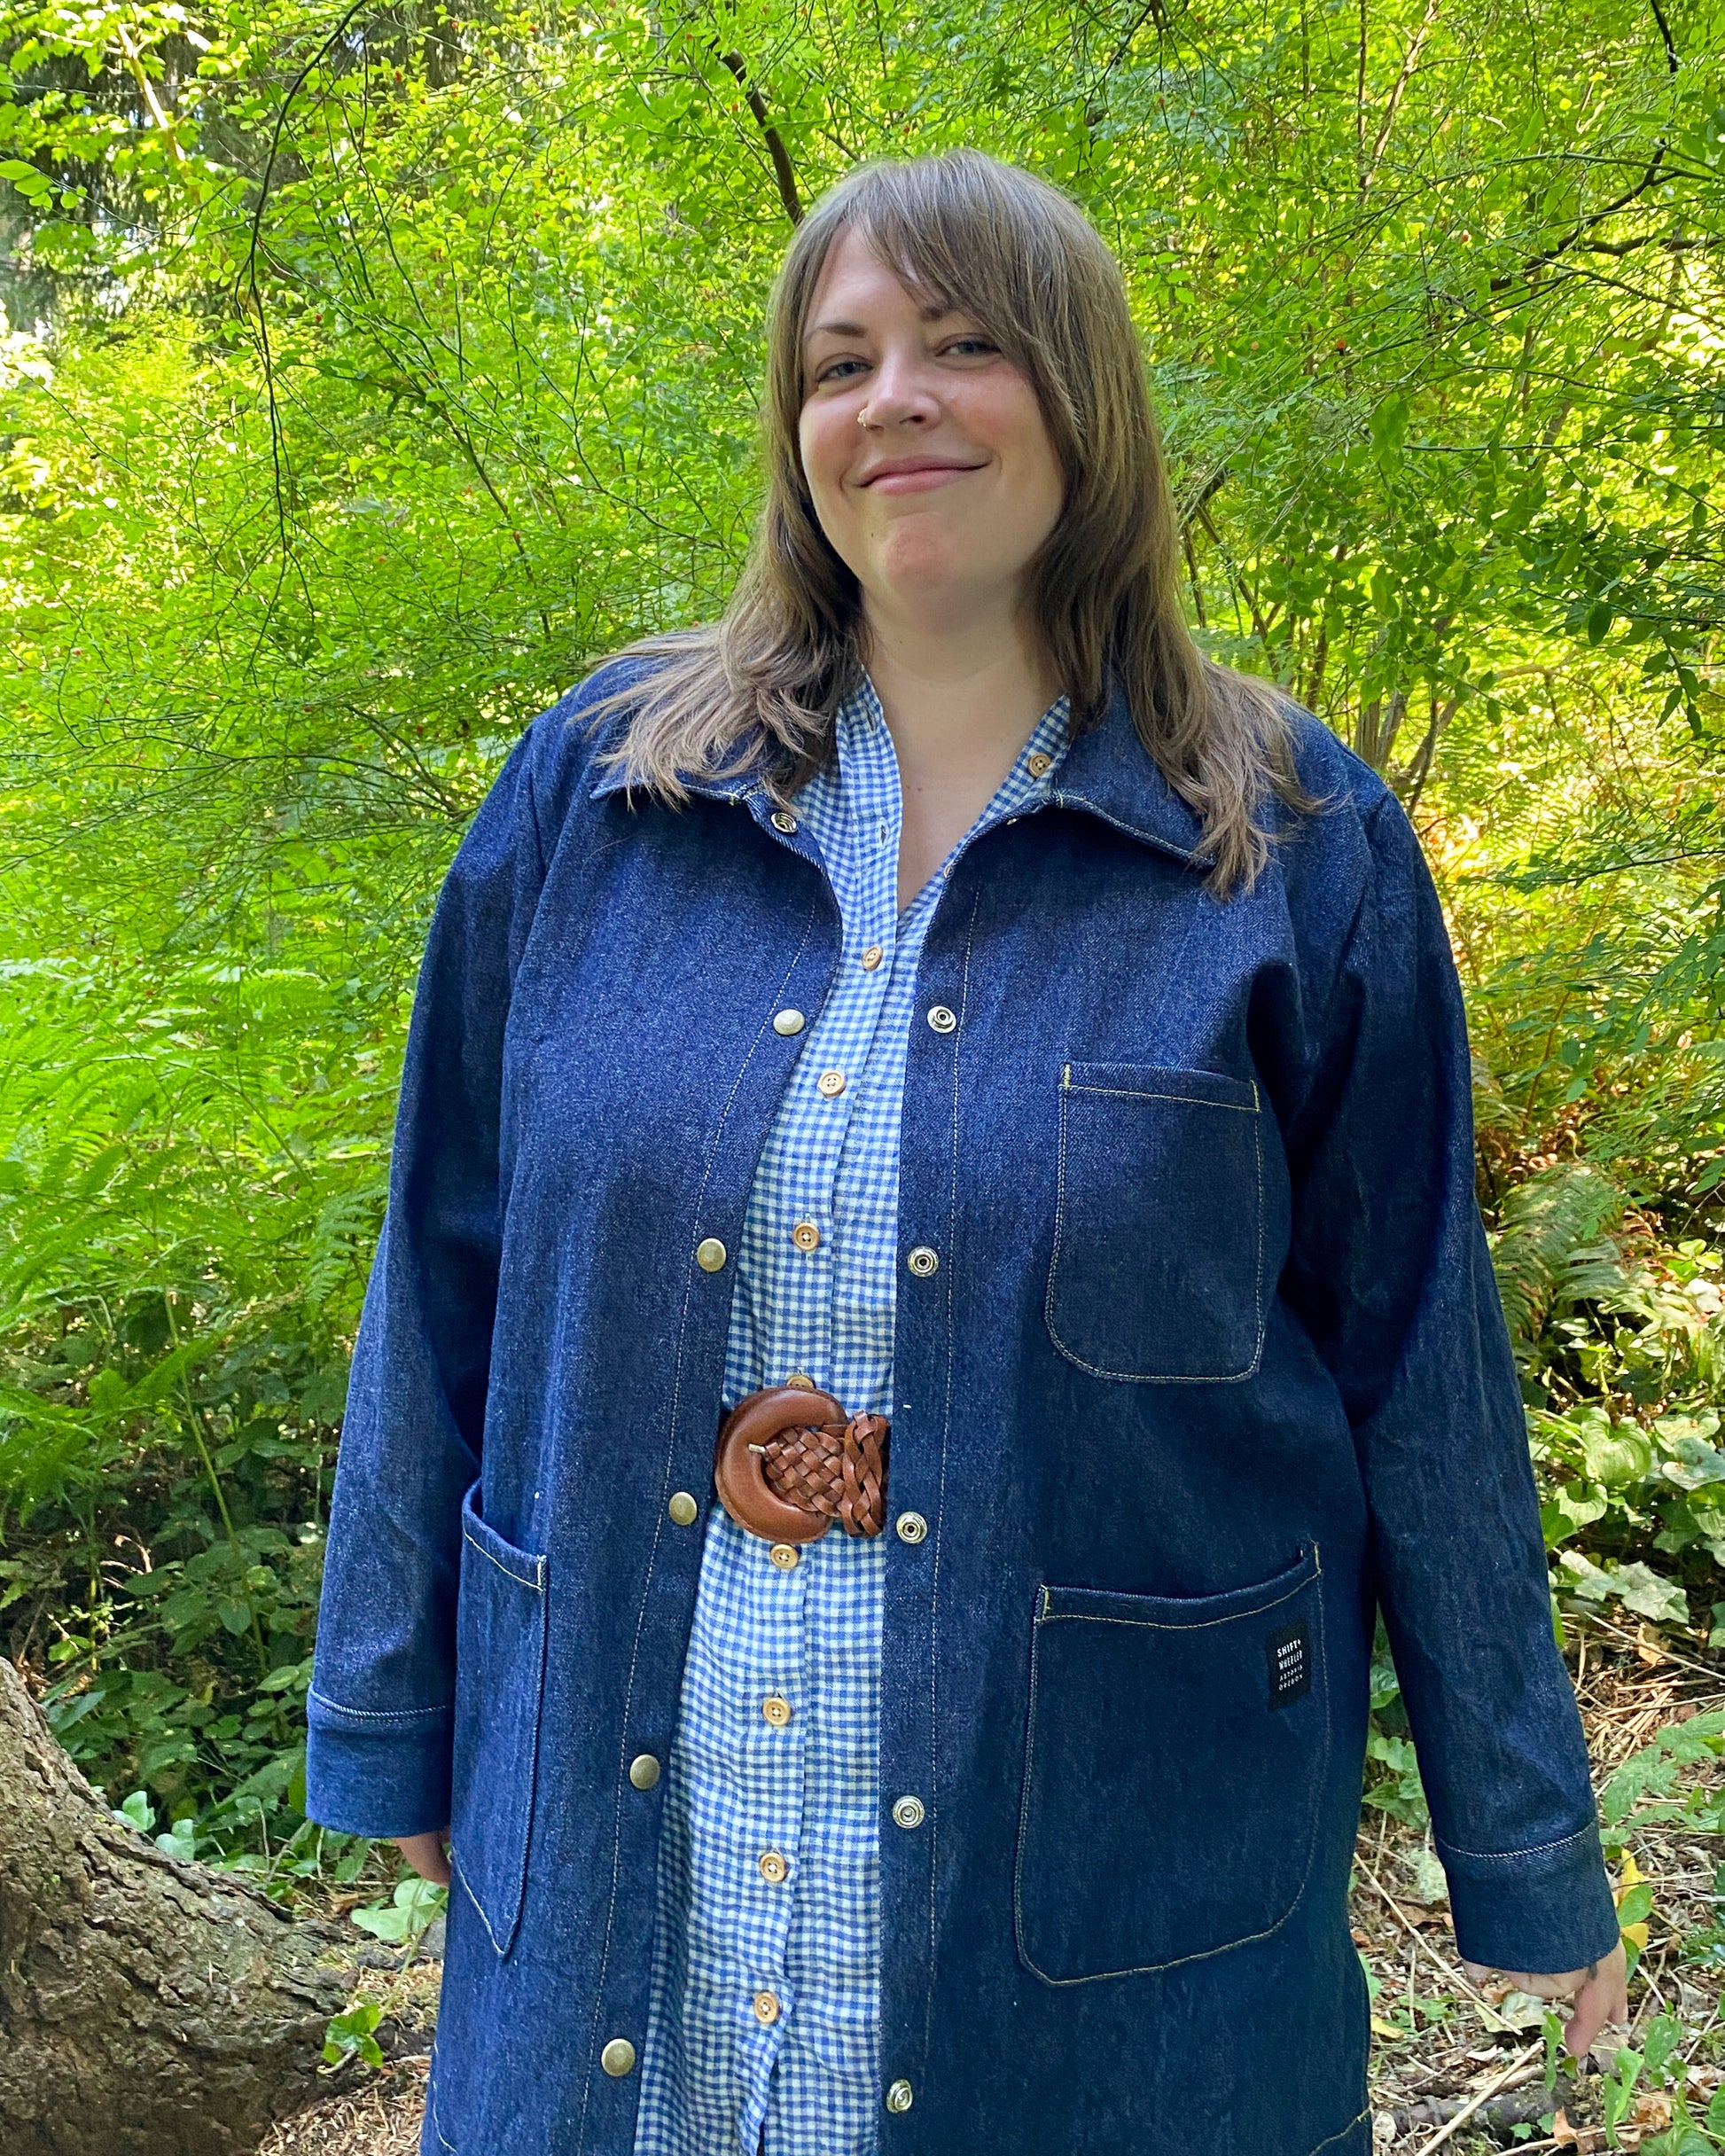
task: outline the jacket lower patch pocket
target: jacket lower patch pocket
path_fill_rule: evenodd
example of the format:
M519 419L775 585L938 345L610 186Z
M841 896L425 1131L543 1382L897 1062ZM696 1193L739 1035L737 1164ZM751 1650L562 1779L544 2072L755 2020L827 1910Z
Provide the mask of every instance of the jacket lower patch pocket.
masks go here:
M1258 1585L1199 1598L1166 1597L1048 1585L1038 1589L1033 1629L1030 1707L1014 1898L1018 1949L1026 1966L1053 1985L1151 1972L1245 1943L1275 1930L1298 1905L1309 1868L1329 1746L1320 1560L1314 1546L1284 1572Z
M519 1550L485 1523L479 1512L479 1484L464 1498L457 1629L452 1845L453 1868L500 1956L510 1951L519 1923L534 1802L537 1747L546 1648L546 1558Z

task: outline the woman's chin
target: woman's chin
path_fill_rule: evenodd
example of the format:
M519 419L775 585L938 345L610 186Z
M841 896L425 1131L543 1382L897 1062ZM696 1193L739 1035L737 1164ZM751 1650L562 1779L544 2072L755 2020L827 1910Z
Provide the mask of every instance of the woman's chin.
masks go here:
M956 542L935 544L902 544L881 551L861 581L869 591L895 607L914 608L917 612L941 611L948 603L972 612L983 588L977 576L978 551Z

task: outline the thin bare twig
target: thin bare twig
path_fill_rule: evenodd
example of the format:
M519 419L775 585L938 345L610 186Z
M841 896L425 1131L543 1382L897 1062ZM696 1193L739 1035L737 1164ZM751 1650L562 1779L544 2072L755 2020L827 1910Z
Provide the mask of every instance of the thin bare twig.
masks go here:
M1423 2144L1416 2156L1430 2156L1492 2097L1499 2092L1543 2047L1543 2037L1524 2049L1504 2071L1495 2078L1461 2110L1456 2113Z
M1710 1668L1677 1653L1666 1645L1661 1635L1659 1644L1661 1656L1679 1667L1707 1678L1715 1687L1725 1688L1725 1672L1717 1668ZM1574 1611L1570 1613L1581 1621L1594 1624L1630 1646L1640 1649L1643 1642L1592 1611Z
M1446 1963L1426 1941L1377 1876L1356 1851L1355 1864L1392 1912L1393 1917L1449 1984L1458 1985L1467 1995L1495 2033L1510 2031L1511 2025L1491 2004L1460 1968Z

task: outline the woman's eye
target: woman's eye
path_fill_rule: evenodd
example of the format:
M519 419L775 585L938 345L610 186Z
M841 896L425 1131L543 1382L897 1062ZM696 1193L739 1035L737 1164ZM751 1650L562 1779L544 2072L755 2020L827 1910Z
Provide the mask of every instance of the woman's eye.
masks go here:
M941 356L953 355L965 356L997 355L1000 348L991 340L980 335L967 335L949 340L940 348ZM864 368L868 363L854 357L828 362L817 369L813 377L815 387L851 379L851 371Z

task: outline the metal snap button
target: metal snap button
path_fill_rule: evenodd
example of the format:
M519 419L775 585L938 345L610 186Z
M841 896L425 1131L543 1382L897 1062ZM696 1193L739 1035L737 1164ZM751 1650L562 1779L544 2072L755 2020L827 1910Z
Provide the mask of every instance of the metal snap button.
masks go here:
M898 1515L895 1526L900 1539L907 1544L915 1545L925 1539L928 1532L927 1523L924 1516L915 1511L904 1511Z
M798 827L796 817L787 811L782 809L773 813L770 819L774 827L782 833L788 835L795 832Z
M908 1268L913 1275L922 1278L931 1276L938 1269L939 1259L935 1251L925 1246L917 1246L909 1253L906 1261Z
M804 1013L794 1008L787 1007L777 1012L772 1020L773 1030L782 1037L792 1037L802 1030L806 1022Z
M926 1014L926 1021L931 1027L939 1034L949 1034L956 1028L958 1022L956 1015L951 1009L942 1004L936 1004L929 1009Z
M905 1795L895 1801L892 1808L892 1816L894 1822L901 1828L909 1830L920 1826L925 1817L925 1808L921 1801L914 1795Z
M699 1514L699 1505L694 1496L687 1491L678 1491L672 1494L667 1509L673 1523L682 1527L692 1526Z
M708 1237L700 1241L695 1253L697 1264L707 1273L715 1273L723 1268L728 1255L725 1245L719 1238Z
M899 2079L891 2083L886 2094L886 2106L891 2113L902 2113L911 2108L914 2098L911 2084L906 2080Z
M628 2039L618 2037L608 2041L602 2050L600 2061L604 2073L613 2078L621 2078L628 2075L635 2067L636 2058L636 2047Z
M644 1753L634 1759L628 1768L628 1778L633 1787L639 1791L647 1791L655 1786L660 1776L660 1764L656 1756Z

